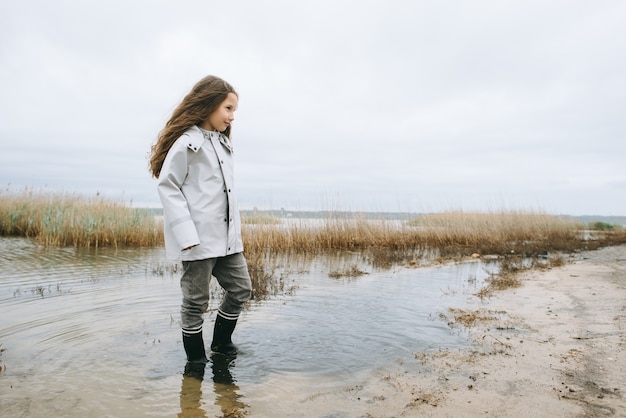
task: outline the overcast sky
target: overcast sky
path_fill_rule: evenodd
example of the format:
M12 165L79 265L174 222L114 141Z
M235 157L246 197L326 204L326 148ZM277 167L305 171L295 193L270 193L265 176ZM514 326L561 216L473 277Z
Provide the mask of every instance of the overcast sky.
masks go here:
M464 1L376 1L138 0L95 2L80 0L12 0L0 4L0 183L15 189L26 186L124 199L136 206L159 206L155 182L147 171L147 151L180 100L199 79L211 73L224 78L237 89L240 99L233 130L237 191L241 208L411 211L524 209L559 214L626 215L626 2L620 0Z

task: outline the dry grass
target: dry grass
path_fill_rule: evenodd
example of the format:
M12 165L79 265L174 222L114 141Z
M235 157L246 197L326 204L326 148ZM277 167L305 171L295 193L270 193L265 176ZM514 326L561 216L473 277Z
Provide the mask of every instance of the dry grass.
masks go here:
M519 286L518 273L529 268L547 269L566 263L558 254L567 253L626 243L626 231L622 228L597 227L592 231L584 231L585 226L573 220L536 212L504 211L483 213L451 211L442 213L422 215L408 222L367 219L356 215L352 218L330 214L327 218L314 220L288 220L263 214L243 217L242 230L247 259L256 299L262 299L274 294L293 291L283 277L276 278L275 260L281 258L325 255L358 254L370 265L377 268L387 268L397 264L412 266L439 261L460 260L469 257L498 256L499 272L488 278L485 286L477 295L484 298L497 290ZM101 197L87 198L67 193L46 193L30 189L15 191L8 189L0 191L0 236L22 236L32 238L45 245L85 247L122 246L138 246L147 247L163 245L163 222L149 210L133 208L122 202L108 200ZM365 273L355 265L348 269L330 271L330 277L357 277ZM558 255L545 258L548 253Z
M246 216L242 216L242 224L253 224L257 225L262 224L268 225L266 224L276 225L282 223L280 218L270 214L258 213L259 214L254 214Z
M0 191L0 236L23 236L33 238L45 245L85 247L122 246L154 246L162 243L163 228L149 211L129 207L122 202L108 200L98 196L89 199L76 194L60 193L46 193L30 189L14 192L9 189Z
M373 264L382 266L406 262L425 257L438 257L444 260L467 257L473 254L484 255L517 255L525 257L536 257L549 252L570 252L597 248L601 246L618 244L626 242L626 234L624 230L596 231L589 237L584 237L584 225L572 219L534 212L505 211L484 213L454 211L421 216L409 222L376 221L357 217L350 219L329 217L316 225L303 221L286 224L243 225L245 251L254 253L269 251L273 253L320 254L339 252L357 252L367 254Z
M350 278L359 277L368 273L360 269L357 265L353 264L348 268L341 270L333 270L328 273L328 277L335 278L348 277Z
M269 255L316 255L352 252L363 254L373 266L382 267L400 263L410 264L424 257L446 259L464 258L473 254L533 257L549 252L570 252L626 243L626 231L619 229L594 231L592 237L583 237L584 226L573 220L536 212L504 211L484 213L453 211L420 216L408 222L366 219L358 216L351 218L330 216L317 222L290 220L264 216L244 218L242 229L247 258L251 260L262 260ZM7 236L17 235L31 237L46 245L87 247L96 246L158 246L163 244L162 224L150 211L132 208L122 202L106 200L98 196L90 199L67 193L45 193L27 189L15 192L7 189L0 192L0 235Z
M528 256L538 255L546 251L569 251L580 249L583 244L582 225L571 219L538 212L524 212L511 210L482 213L456 211L425 215L416 219L410 223L422 230L424 239L433 247L439 248L443 256L479 254L522 254Z
M341 218L335 218L331 216L318 223L312 223L308 220L292 221L279 224L248 225L244 223L243 230L246 248L252 251L261 251L268 249L280 253L323 253L327 251L357 251L369 248L379 247L397 250L415 248L408 232L406 226L398 227L384 220L374 221L356 217L351 219Z
M484 322L496 320L494 313L483 309L475 310L468 310L453 308L449 308L448 311L449 316L444 313L439 314L439 318L447 322L448 326L453 327L459 324L467 328L474 326L477 322Z
M562 255L558 253L550 256L545 255L541 257L534 256L529 258L525 258L518 255L510 255L499 258L497 273L492 275L486 279L485 286L475 294L480 298L490 297L496 291L520 287L522 282L519 278L520 273L530 270L539 270L544 271L553 268L563 266L566 262Z

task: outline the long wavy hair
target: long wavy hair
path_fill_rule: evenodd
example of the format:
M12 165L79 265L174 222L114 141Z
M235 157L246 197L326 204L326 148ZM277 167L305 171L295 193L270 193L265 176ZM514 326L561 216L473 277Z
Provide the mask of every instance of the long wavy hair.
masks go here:
M177 107L163 129L159 133L155 142L152 146L149 158L149 170L153 177L158 178L160 174L167 153L177 139L192 126L202 124L209 116L227 97L228 93L238 94L230 84L218 77L210 75L197 82L191 90ZM230 138L231 129L229 125L223 133Z

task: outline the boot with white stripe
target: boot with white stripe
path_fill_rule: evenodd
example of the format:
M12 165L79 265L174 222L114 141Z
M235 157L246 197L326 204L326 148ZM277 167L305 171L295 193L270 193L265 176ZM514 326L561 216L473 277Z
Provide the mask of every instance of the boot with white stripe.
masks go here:
M233 315L223 314L219 310L216 317L213 336L213 340L211 344L211 350L216 353L228 355L237 355L238 349L232 342L231 337L237 323L238 315ZM227 319L226 315L231 317Z
M202 330L198 332L190 333L183 330L182 333L182 338L184 349L186 353L188 362L191 363L196 363L205 364L207 361L203 339Z

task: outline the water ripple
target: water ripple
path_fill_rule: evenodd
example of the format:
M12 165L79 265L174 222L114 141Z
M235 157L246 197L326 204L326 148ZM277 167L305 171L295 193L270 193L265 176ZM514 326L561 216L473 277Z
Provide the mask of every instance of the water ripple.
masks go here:
M141 250L47 248L22 238L0 238L0 343L5 350L0 358L6 369L0 377L0 402L9 414L85 416L95 414L115 416L176 414L181 406L181 375L185 360L180 334L179 311L180 297L179 272L163 264L163 249ZM376 370L384 365L422 350L459 347L467 343L464 336L453 333L436 315L448 306L461 306L487 275L479 262L429 268L379 270L369 267L368 274L352 279L329 278L333 260L319 259L282 260L275 273L289 278L296 292L253 304L242 314L234 338L243 351L230 366L231 376L243 389L244 398L253 399L263 393L290 392L280 376L288 377L287 382L302 382L302 387L317 388L342 382ZM209 407L222 395L205 387L201 402ZM210 340L214 311L206 315L205 340ZM219 302L215 299L210 303L213 309ZM348 257L342 263L356 262Z

